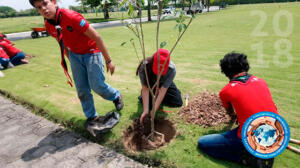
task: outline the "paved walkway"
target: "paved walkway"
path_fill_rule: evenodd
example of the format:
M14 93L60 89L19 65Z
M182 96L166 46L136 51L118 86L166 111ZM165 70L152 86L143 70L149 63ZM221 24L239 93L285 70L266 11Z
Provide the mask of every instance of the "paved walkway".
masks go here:
M0 166L2 168L82 168L143 168L146 167L124 156L97 144L93 143L78 135L62 128L41 117L36 116L26 109L19 105L15 105L10 101L0 96Z
M16 33L6 34L8 39L12 41L26 39L30 39L32 31L26 31L28 32L24 32ZM94 23L90 25L92 26L96 29L110 27L121 26L123 25L122 21L118 20L114 21L113 21L98 23ZM211 6L210 8L210 12L217 11L219 10L219 7L217 6ZM146 18L142 18L142 22L147 22L147 18L145 17ZM152 16L152 20L157 20L157 16ZM207 8L203 10L203 13L207 12ZM126 20L124 20L129 22L132 20L130 19Z

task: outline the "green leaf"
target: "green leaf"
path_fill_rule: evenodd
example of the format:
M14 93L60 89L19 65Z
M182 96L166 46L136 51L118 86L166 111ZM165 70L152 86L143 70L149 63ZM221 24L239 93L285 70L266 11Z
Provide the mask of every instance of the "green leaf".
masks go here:
M178 30L179 28L179 32L183 31L182 30L182 24L180 24Z
M187 29L187 25L185 24L183 24L184 31L185 30Z
M180 23L180 19L178 17L176 20L177 23Z
M145 1L144 0L140 0L142 5L143 7L145 3Z
M134 11L132 4L129 4L128 15L131 16Z
M121 4L120 5L120 6L124 6L127 2L127 0L123 0Z
M124 46L126 43L126 42L124 42L120 44L122 45L120 46Z
M134 39L132 38L131 37L130 42L133 42Z
M167 43L164 41L160 43L160 48L164 48L162 47L166 46Z

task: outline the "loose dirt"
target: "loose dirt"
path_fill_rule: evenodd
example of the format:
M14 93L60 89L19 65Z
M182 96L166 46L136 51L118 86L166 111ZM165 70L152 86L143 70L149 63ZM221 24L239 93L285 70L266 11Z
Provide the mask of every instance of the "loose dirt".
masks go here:
M198 95L192 98L187 106L182 108L179 112L180 116L182 116L186 122L193 124L197 124L202 126L205 127L215 126L224 123L230 123L231 119L236 117L233 115L229 115L226 111L222 105L221 101L219 98L218 94L214 93L207 92L203 92Z
M150 120L149 118L145 118L143 126L140 125L138 119L136 119L132 125L123 133L123 143L126 149L131 152L138 151L151 150L156 149L171 141L175 136L176 132L176 130L172 122L166 119L161 118L157 119L155 119L155 131L156 131L164 135L164 136L159 135L161 134L154 134L154 140L150 140L146 138L150 133L151 131Z

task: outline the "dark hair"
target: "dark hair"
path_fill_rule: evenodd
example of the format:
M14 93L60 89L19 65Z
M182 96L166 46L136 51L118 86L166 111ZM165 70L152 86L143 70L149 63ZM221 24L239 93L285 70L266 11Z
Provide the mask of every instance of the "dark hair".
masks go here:
M34 4L35 2L40 1L42 0L29 0L30 4L34 7L35 7ZM49 0L51 1L53 0Z
M154 73L152 69L154 59L153 59L154 57L152 56L150 57L145 58L145 60L146 64L144 64L146 67L148 77L150 85L151 86L153 86L156 81L157 77ZM140 74L139 73L139 69L142 67L143 63L143 59L138 66L136 71L136 75Z
M250 67L247 60L247 55L246 55L242 53L231 52L231 53L226 54L223 59L220 60L220 62L221 72L225 74L229 79L232 79L234 75L235 75L241 72L248 72L248 71Z

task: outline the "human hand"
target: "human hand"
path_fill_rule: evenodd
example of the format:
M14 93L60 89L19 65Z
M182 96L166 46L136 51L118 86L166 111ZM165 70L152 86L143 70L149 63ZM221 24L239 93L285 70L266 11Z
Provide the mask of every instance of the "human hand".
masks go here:
M143 125L143 122L144 118L150 113L147 111L145 112L143 112L140 118L140 125Z
M115 66L111 60L110 62L106 64L107 72L111 71L110 72L112 76L113 75L115 68Z

